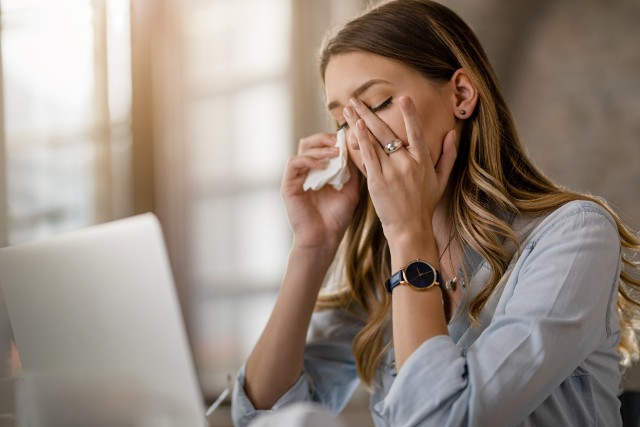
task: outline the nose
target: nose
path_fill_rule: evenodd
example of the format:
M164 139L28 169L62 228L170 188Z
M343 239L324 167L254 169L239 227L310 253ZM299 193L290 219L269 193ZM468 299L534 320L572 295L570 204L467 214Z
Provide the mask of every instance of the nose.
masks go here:
M359 150L359 146L355 136L351 131L350 129L346 129L345 134L346 132L346 138L348 147L352 150Z

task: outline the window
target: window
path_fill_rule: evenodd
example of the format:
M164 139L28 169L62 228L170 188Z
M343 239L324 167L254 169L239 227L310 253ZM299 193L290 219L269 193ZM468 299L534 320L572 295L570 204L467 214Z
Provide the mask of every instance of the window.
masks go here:
M47 0L2 0L2 51L4 120L5 142L4 147L6 190L3 201L7 209L6 243L14 244L42 237L68 229L78 228L128 214L128 150L130 143L130 65L128 0L96 1L71 0L51 2Z
M289 245L288 226L279 193L279 182L283 166L292 149L291 118L290 52L289 43L291 8L289 0L239 0L229 1L217 0L208 2L194 1L182 9L181 20L185 84L184 98L187 163L186 173L189 191L187 215L189 251L190 315L195 354L203 388L211 393L225 386L227 373L235 373L239 363L248 353L265 323L276 294Z

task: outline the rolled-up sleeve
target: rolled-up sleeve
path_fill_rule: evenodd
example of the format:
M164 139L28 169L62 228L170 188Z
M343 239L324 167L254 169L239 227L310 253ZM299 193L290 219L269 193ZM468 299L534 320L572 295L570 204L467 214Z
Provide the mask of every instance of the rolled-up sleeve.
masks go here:
M304 357L304 370L295 384L281 396L270 410L256 410L244 391L245 366L238 373L232 395L232 417L235 426L246 426L256 417L264 413L269 413L295 402L308 401L318 402L336 414L342 410L350 398L358 384L352 347L353 338L362 326L362 321L355 315L343 310L323 310L313 314Z
M499 299L494 318L469 348L460 349L450 336L437 336L425 342L407 359L384 400L374 406L374 410L392 426L436 425L441 426L511 426L520 424L592 353L609 340L611 332L609 326L610 312L615 305L615 292L620 265L620 241L613 219L598 206L589 202L573 202L553 213L542 223L516 263Z
M311 400L310 386L311 382L303 372L299 378L293 386L283 395L278 400L271 409L265 410L256 410L252 403L246 394L244 388L246 364L244 365L239 372L237 376L232 395L232 417L234 425L238 427L246 426L255 418L261 414L270 413L291 403Z

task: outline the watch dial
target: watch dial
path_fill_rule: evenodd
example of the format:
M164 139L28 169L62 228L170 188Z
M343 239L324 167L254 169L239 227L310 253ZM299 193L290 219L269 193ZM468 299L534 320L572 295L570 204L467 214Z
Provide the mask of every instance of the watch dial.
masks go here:
M435 274L434 269L429 263L418 261L416 261L409 264L405 269L405 274L408 282L412 285L416 287L423 288L428 287L432 285L435 279Z

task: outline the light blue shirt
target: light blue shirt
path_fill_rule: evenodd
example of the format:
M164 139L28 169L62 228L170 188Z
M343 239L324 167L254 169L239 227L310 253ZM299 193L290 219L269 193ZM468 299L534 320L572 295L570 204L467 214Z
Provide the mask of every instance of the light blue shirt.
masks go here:
M621 334L616 306L621 247L614 220L596 203L582 201L569 203L542 219L516 219L513 224L525 243L521 255L513 259L500 287L482 310L480 327L471 326L462 304L449 325L449 336L435 336L424 342L407 360L398 374L394 367L393 349L389 351L379 369L370 405L375 426L621 426L620 405L617 397L620 379L618 345ZM326 310L313 314L305 356L304 371L297 382L280 398L271 411L296 401L317 401L336 413L343 409L358 383L352 350L352 339L364 324L356 316L341 310ZM233 395L232 410L235 426L244 426L261 413L270 411L256 411L244 392L244 372L239 373ZM474 252L468 250L464 257L472 278L465 291L466 302L479 291L490 275L489 265Z

